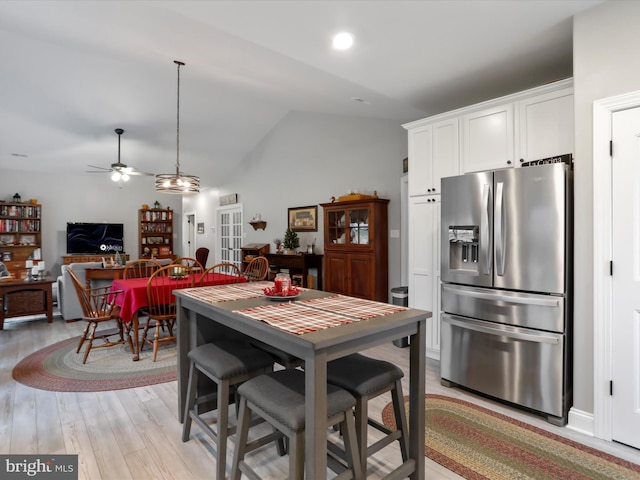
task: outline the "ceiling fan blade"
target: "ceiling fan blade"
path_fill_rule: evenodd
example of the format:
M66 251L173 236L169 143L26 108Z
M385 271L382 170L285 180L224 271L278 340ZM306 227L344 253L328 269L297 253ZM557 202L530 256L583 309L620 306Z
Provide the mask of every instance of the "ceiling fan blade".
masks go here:
M98 166L90 165L86 165L89 167L103 171L101 172L93 172L95 173L99 173L110 172L113 170L110 168L106 168Z
M129 175L142 176L154 176L154 174L152 173L144 172L133 169L129 172L128 173Z

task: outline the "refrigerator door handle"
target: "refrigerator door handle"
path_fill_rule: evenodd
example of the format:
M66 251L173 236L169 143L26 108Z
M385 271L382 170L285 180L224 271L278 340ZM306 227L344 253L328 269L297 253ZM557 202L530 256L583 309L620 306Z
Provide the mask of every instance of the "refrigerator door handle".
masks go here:
M468 297L484 300L497 301L514 304L531 305L546 307L559 307L560 303L560 299L553 297L545 298L525 296L520 297L495 293L490 293L482 291L472 290L468 288L461 288L453 285L443 284L442 287L443 291L453 294Z
M483 322L479 322L471 320L460 320L448 315L445 321L450 324L462 328L492 335L497 335L518 340L529 341L538 343L559 344L561 339L557 336L548 336L542 333L532 334L525 333L518 331L514 331L482 325Z
M505 239L504 237L506 228L504 214L504 182L497 182L496 187L495 223L494 230L495 228L496 268L496 274L499 276L504 276L505 268Z
M482 201L481 224L480 228L481 236L480 242L481 248L481 257L480 264L483 269L482 273L486 275L490 274L491 259L490 256L489 215L490 214L489 209L490 185L484 183L482 194Z

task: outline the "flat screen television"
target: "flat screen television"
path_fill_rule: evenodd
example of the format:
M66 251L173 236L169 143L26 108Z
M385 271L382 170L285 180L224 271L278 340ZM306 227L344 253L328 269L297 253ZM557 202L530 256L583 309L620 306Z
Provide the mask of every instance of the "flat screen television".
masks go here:
M124 228L122 223L90 223L68 222L66 231L67 249L67 254L99 254L112 255L117 252L124 253Z

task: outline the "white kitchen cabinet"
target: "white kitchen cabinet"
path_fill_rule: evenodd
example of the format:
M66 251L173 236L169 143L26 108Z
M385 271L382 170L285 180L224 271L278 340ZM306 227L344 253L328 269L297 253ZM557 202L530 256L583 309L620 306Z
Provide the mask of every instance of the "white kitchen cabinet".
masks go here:
M465 173L510 167L514 166L514 107L513 103L508 103L473 112L462 117L462 171Z
M409 307L426 310L432 312L431 318L427 319L426 330L426 356L439 360L440 341L440 195L419 196L410 198L409 211Z
M409 195L412 196L439 193L440 187L440 178L459 174L459 118L453 118L409 129L408 135L409 161Z
M526 162L566 154L573 153L574 147L574 122L573 91L572 87L551 92L523 100L517 103L519 136L518 157L520 162Z
M408 147L409 177L409 195L411 196L427 194L427 189L431 188L432 180L432 125L423 125L419 127L408 130Z

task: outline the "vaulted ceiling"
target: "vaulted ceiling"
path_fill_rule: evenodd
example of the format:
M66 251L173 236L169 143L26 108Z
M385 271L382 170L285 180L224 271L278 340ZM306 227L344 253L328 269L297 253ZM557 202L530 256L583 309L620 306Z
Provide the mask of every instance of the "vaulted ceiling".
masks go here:
M403 123L567 77L572 75L572 15L602 2L597 0L311 1L240 1L21 1L0 1L0 169L85 173L88 164L108 167L117 160L117 127L125 130L121 140L121 161L149 173L166 173L174 169L176 157L176 59L185 63L180 72L180 160L184 171L200 175L209 187L224 178L289 111L300 111L383 119ZM331 36L345 29L355 34L355 44L349 52L331 49Z

